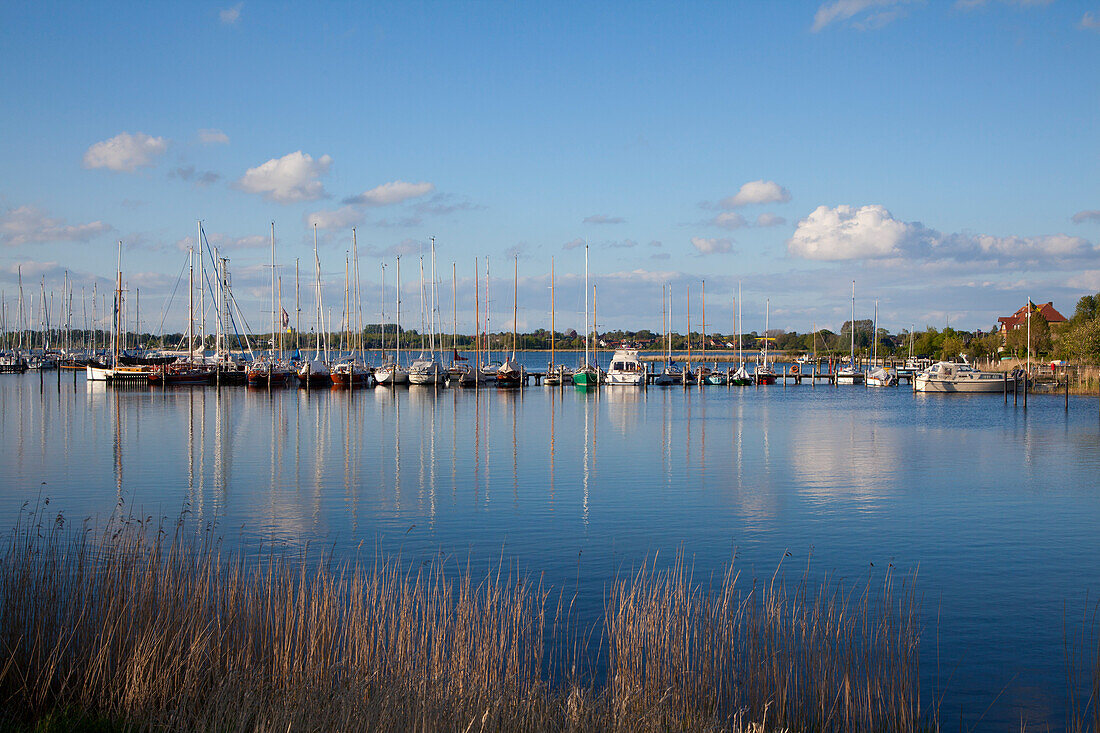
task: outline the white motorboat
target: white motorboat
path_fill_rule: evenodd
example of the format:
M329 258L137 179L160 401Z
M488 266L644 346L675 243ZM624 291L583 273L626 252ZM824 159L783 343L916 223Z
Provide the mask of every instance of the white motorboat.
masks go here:
M975 369L968 363L958 363L941 361L936 363L916 376L914 389L919 392L956 393L1001 393L1006 390L1012 390L1015 386L1015 377L1002 372L983 372Z
M646 377L645 367L639 359L637 350L631 349L621 349L615 351L603 382L608 385L644 386Z

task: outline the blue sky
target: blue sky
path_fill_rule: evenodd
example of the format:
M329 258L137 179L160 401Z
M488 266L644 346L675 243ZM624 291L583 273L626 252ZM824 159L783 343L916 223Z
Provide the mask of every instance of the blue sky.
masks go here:
M386 262L391 312L394 257L401 252L408 326L418 326L417 258L431 235L437 239L443 310L450 312L450 262L459 267L460 330L472 330L474 257L491 257L495 327L509 321L512 257L519 254L521 327L548 325L550 257L558 275L559 326L580 327L583 302L583 246L588 241L602 327L660 327L662 285L673 284L677 329L682 330L690 286L693 328L699 327L701 281L705 279L709 328L732 331L732 297L742 281L746 329L761 329L765 297L771 300L772 326L838 328L849 312L850 280L856 280L859 316L867 318L878 299L881 325L895 330L924 325L988 328L1031 296L1071 312L1078 296L1100 290L1100 2L832 0L828 2L525 4L492 3L292 4L288 3L115 4L7 3L0 7L0 80L6 110L0 118L0 282L11 314L17 267L23 268L25 289L59 290L66 269L79 287L111 287L117 240L123 240L125 280L142 291L143 310L159 312L180 271L199 219L230 262L239 299L251 323L265 322L269 223L275 221L286 301L294 258L312 275L312 222L317 221L326 300L339 322L345 257L356 226L366 314L378 314L380 264ZM178 294L165 328L183 327Z

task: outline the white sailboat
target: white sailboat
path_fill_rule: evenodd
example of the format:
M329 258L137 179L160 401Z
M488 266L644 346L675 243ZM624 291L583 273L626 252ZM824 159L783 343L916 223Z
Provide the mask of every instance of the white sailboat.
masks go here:
M474 380L473 371L466 358L460 356L457 350L457 286L456 263L452 263L452 296L453 316L452 339L452 360L447 372L448 380L458 385L469 383Z
M384 338L382 343L383 351L383 364L374 369L374 378L377 384L388 386L408 384L409 378L408 371L400 364L401 312L401 293L400 256L398 256L396 262L397 293L396 298L396 329L393 358L386 357ZM384 268L383 270L383 297L384 295ZM382 312L384 324L384 307Z
M836 383L841 384L854 385L864 383L864 376L863 372L859 370L855 362L854 349L855 313L855 282L853 279L852 284L852 315L850 325L850 358L848 364L840 369L836 375Z
M138 383L148 383L151 368L146 366L125 366L120 364L122 334L123 300L121 261L122 242L118 241L118 262L116 270L116 286L114 312L111 335L111 361L109 366L102 367L90 365L86 366L87 381L96 381Z
M672 287L670 282L666 288L667 296L667 303L663 303L663 319L665 323L665 365L660 374L655 376L653 383L658 386L671 386L683 383L684 376L681 368L672 362L671 356L672 352L671 327L672 319Z
M435 238L431 237L431 273L430 302L426 303L423 276L423 263L421 257L421 297L422 315L426 304L428 308L427 318L428 344L428 354L423 351L424 344L422 339L421 352L409 368L409 383L416 385L441 385L446 383L446 372L442 367L436 357L436 335L435 322L436 318L435 307L436 298L435 275Z
M777 375L774 369L768 361L769 349L769 342L770 338L768 337L770 313L770 299L766 299L766 311L764 337L760 339L762 343L761 360L754 371L754 379L757 385L768 385L775 384L777 379Z
M897 382L897 375L890 368L883 366L875 366L868 374L866 378L867 387L885 387L894 386ZM872 365L877 361L877 323L878 303L876 300L873 333L873 346Z
M747 386L753 384L753 379L746 369L743 357L741 331L743 324L741 321L742 314L741 309L741 284L739 281L738 290L738 294L735 311L735 336L737 344L739 365L737 370L730 376L729 381L730 385L735 386Z
M515 258L514 273L514 294L513 317L512 352L510 358L506 359L497 371L497 382L499 386L510 387L522 386L523 368L516 359L517 341L518 297L518 254Z

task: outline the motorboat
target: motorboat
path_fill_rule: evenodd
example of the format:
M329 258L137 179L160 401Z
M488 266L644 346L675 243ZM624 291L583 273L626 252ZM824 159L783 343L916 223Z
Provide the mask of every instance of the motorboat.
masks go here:
M959 363L940 361L915 376L914 390L918 392L959 393L1001 393L1015 388L1016 376L1000 372L985 372L974 369L968 362Z
M645 386L646 372L644 366L639 359L637 350L631 349L621 349L614 352L610 365L606 372L605 381L606 385L639 386Z
M865 376L863 372L857 368L854 361L850 361L836 372L835 379L837 384L852 385L863 384Z

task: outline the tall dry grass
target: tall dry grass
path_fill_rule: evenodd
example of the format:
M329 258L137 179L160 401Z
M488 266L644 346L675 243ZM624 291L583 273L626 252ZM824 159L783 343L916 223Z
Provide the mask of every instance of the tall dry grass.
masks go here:
M889 580L851 595L828 583L810 590L804 582L789 591L777 578L743 587L733 567L714 583L697 582L682 556L663 570L654 561L615 582L607 594L603 628L586 626L572 615L570 599L522 576L494 571L483 575L434 563L413 570L398 558L340 562L276 552L250 557L223 549L210 532L196 534L185 522L166 528L146 518L114 522L102 533L67 526L60 515L45 523L41 514L25 514L4 543L0 574L0 690L3 726L32 724L58 710L75 711L123 728L179 730L816 730L911 730L922 724L918 681L916 609L911 587Z

